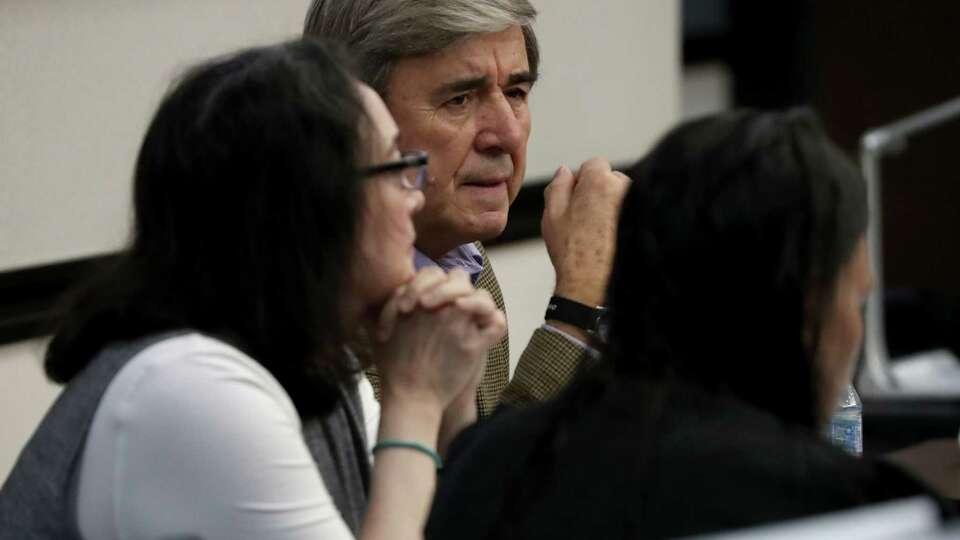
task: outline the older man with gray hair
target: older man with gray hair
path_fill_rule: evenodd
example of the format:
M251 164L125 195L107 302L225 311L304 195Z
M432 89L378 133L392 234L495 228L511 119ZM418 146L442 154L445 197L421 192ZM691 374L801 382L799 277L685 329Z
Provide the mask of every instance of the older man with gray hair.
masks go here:
M503 310L503 302L497 281L480 242L497 237L506 226L509 208L523 181L526 165L526 148L531 126L528 100L538 74L540 54L532 25L537 13L528 0L314 0L306 17L305 34L343 41L357 60L360 78L381 94L400 129L398 148L407 151L426 151L429 156L429 177L424 185L425 207L415 218L417 234L415 265L467 270L477 287L488 290ZM491 349L476 399L480 414L490 414L500 401L518 406L546 399L564 386L575 372L598 323L613 251L617 210L629 180L603 160L594 159L584 163L576 174L562 165L547 188L542 233L556 273L555 296L549 300L545 324L536 330L520 359L513 379L508 386L509 358L507 338Z

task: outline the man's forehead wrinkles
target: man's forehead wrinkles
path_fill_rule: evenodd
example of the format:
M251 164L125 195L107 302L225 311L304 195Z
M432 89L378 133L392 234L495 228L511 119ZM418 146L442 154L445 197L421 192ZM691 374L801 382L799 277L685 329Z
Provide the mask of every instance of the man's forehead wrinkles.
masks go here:
M457 81L487 77L488 84L493 83L502 86L509 85L509 79L519 73L529 72L530 68L522 35L516 28L516 38L505 40L498 37L500 33L480 34L455 43L444 49L422 57L422 67L432 72L435 83L434 89Z
M486 58L481 54L466 54L456 59L458 78L472 78L487 77L490 70L490 58Z
M487 85L489 82L488 77L484 76L479 76L449 81L443 84L442 88L448 91L457 92L462 92L480 88Z

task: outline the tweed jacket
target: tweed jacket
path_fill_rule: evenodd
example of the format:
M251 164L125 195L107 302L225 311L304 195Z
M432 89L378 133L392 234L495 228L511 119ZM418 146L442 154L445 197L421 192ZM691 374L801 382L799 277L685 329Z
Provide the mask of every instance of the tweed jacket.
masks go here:
M509 377L509 334L489 350L483 378L477 392L478 411L481 416L490 415L501 402L514 407L522 407L545 400L564 388L571 379L585 356L582 348L559 334L539 327L534 333L518 361L512 381ZM477 241L477 246L483 256L483 268L476 281L475 287L489 291L497 306L506 313L504 301L495 273L482 245ZM379 400L380 395L379 378L374 368L368 368L367 373ZM370 347L359 345L352 348L359 354L370 354Z

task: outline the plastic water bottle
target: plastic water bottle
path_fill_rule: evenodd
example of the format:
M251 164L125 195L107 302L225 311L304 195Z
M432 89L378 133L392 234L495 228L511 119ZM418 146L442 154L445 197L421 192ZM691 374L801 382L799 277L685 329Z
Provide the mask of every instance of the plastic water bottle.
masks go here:
M848 384L841 394L839 402L835 411L826 427L826 438L840 448L855 456L861 456L863 451L862 426L862 403L855 389L852 384Z

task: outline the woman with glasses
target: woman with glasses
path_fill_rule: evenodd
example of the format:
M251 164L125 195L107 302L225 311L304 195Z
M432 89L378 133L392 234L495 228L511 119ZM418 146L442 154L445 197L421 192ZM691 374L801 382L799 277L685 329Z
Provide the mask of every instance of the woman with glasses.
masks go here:
M324 45L303 41L246 51L191 69L164 98L142 142L134 177L135 221L132 240L113 265L77 293L47 352L45 367L50 378L67 386L20 456L0 495L0 538L131 538L282 539L414 538L420 535L441 460L439 445L476 416L474 395L487 349L506 332L503 316L486 293L476 292L463 272L413 271L414 214L424 203L420 192L427 156L399 153L396 126L377 94L356 82ZM355 357L343 346L364 331L382 380L382 405L378 405Z

